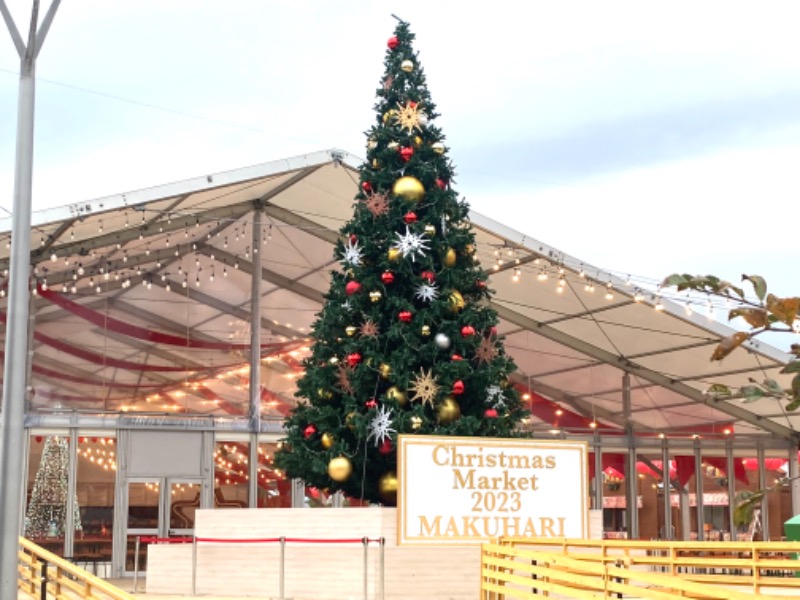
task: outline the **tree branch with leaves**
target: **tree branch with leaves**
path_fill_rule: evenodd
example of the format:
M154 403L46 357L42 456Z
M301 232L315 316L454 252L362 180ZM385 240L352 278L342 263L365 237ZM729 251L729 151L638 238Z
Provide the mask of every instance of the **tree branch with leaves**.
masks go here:
M742 275L742 282L749 284L753 289L756 298L749 297L743 288L712 275L699 276L675 273L665 278L661 287L674 287L679 291L692 290L735 302L737 306L728 312L728 321L740 318L750 327L749 331L738 331L723 339L715 348L711 357L711 361L721 361L746 342L768 332L781 333L796 333L795 327L800 309L800 297L780 297L768 292L767 283L763 277L756 275ZM736 389L722 384L713 384L707 391L710 395L721 398L740 396L744 402L751 402L767 397L786 400L786 411L793 411L800 408L800 344L795 343L790 346L789 353L794 357L781 369L780 374L794 374L790 386L785 388L772 378L765 378L762 382L749 377L747 384Z

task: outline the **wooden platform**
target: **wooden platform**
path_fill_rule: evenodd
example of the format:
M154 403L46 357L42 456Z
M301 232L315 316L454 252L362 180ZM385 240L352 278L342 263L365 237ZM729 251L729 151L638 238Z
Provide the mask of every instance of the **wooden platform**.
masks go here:
M197 510L195 535L200 539L295 538L328 539L356 538L385 539L384 556L384 596L386 600L431 600L474 600L480 590L480 546L454 547L397 547L397 509L369 508ZM275 598L280 597L280 545L276 543L241 543L235 544L202 542L198 544L195 590L198 596L224 598L254 597ZM309 543L286 543L285 552L284 597L296 600L329 600L360 599L364 597L364 552L362 543L325 544ZM150 545L148 549L147 598L155 595L190 595L192 587L192 545ZM367 598L380 598L380 551L378 543L370 543L367 554Z

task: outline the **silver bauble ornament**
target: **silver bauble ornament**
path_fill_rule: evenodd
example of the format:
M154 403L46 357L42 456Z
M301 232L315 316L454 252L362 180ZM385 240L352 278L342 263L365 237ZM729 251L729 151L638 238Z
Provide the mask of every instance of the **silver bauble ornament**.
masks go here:
M444 350L448 349L451 344L451 340L446 334L442 333L438 333L435 337L435 342L438 348Z

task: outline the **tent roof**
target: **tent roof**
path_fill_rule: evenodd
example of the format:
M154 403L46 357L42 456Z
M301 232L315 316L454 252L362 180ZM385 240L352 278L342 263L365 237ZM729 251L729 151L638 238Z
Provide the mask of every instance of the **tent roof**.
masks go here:
M35 411L74 410L91 413L176 413L219 417L247 415L251 274L261 266L262 416L280 418L293 403L294 384L309 343L307 336L329 285L329 270L339 268L332 251L340 228L351 217L360 160L340 150L330 150L36 212L32 218L31 253L37 285L31 403ZM761 342L751 342L719 363L708 360L715 345L734 330L665 300L660 311L652 291L637 299L636 290L615 276L473 211L469 214L477 236L476 255L491 273L492 301L501 318L499 330L519 369L515 382L530 396L532 429L625 431L624 406L629 400L634 430L649 433L760 434L790 438L800 423L800 415L786 414L780 401L766 398L749 404L715 399L703 394L712 381L737 386L749 378L788 381L778 372L789 356ZM0 222L0 262L7 269L11 220ZM253 232L254 209L262 212L262 225Z

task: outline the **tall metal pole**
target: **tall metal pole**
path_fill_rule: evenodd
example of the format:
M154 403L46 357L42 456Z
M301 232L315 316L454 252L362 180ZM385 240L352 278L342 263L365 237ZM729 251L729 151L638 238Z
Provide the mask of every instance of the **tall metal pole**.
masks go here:
M2 408L0 416L0 598L16 598L18 582L18 546L24 477L21 457L24 450L24 423L26 395L29 295L30 249L35 101L35 67L36 59L60 1L53 1L37 35L39 0L33 1L27 46L23 43L4 0L0 0L0 13L5 21L20 57L20 72L15 177L12 219L12 242L11 247Z
M258 205L253 212L252 233L252 247L253 267L251 277L251 332L249 403L249 416L251 423L251 432L256 433L260 432L261 414L261 382L260 378L261 366L261 292L262 274L261 267L262 263L260 250L262 221L262 207Z

